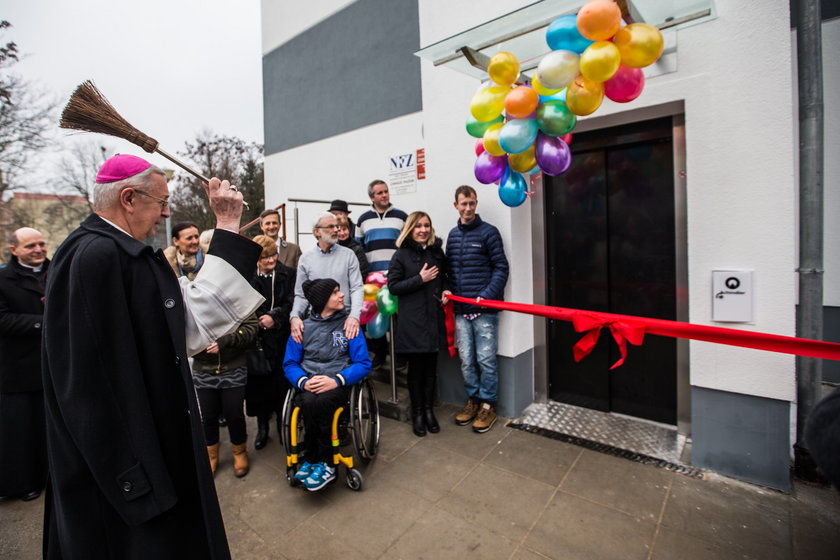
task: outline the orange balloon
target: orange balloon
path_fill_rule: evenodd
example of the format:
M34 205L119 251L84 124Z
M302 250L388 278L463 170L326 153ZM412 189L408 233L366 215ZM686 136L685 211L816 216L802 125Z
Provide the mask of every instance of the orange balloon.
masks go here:
M621 63L632 68L642 68L648 66L658 60L664 50L664 39L659 29L648 24L640 23L634 23L623 28L616 33L614 43L618 48L621 58Z
M593 113L599 108L603 100L604 94L604 87L603 83L596 82L589 80L582 75L578 75L568 87L566 97L566 104L569 111L578 116L585 116Z
M578 13L576 22L579 33L588 39L595 41L604 41L613 37L620 28L621 16L621 10L619 6L611 0L592 0L583 6Z
M526 117L535 111L539 102L539 96L535 90L529 87L523 86L519 86L510 91L507 95L504 102L505 110L509 116L516 118L522 118Z

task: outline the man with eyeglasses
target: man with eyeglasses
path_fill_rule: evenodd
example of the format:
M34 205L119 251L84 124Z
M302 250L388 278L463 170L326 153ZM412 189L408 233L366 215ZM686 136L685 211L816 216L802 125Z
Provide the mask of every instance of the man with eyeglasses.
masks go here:
M45 504L44 557L128 558L139 557L231 558L208 459L188 358L236 328L264 299L249 286L261 247L237 233L243 206L242 194L227 182L213 177L205 187L218 225L200 271L192 282L174 276L164 254L143 243L169 214L167 181L162 171L141 158L120 154L106 161L97 174L92 214L59 247L51 264L45 297L43 370L49 475Z
M298 265L295 287L295 300L291 315L291 336L296 342L301 343L304 326L303 319L309 305L304 293L302 286L305 281L331 277L339 283L340 291L345 294L350 294L350 312L344 323L345 337L353 340L359 331L361 309L363 304L364 294L358 259L353 251L338 244L338 225L336 216L329 212L321 212L313 221L313 234L317 240L317 246L303 253Z

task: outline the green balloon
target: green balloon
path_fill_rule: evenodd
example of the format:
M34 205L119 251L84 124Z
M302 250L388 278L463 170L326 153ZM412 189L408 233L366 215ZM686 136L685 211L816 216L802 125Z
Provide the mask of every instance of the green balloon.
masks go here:
M388 317L397 312L398 306L397 297L391 294L386 284L378 291L376 298L377 307L381 315Z
M490 121L484 122L476 120L472 115L469 115L466 122L466 131L472 136L476 138L483 138L486 131L492 124L499 123L503 123L504 119L502 115L500 115L496 118Z
M537 116L536 120L539 129L547 135L555 137L564 135L572 131L576 124L576 116L567 107L565 102L560 100L550 100L540 104L537 110Z

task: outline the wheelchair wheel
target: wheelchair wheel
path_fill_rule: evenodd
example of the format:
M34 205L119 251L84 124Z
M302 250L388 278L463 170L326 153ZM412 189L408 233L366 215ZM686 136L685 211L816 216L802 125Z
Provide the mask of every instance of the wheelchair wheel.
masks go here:
M295 486L299 485L299 481L295 480L294 476L301 461L305 429L301 415L298 416L296 428L296 441L297 445L293 448L291 434L292 416L295 409L294 400L295 392L291 390L287 392L284 402L282 413L282 431L281 438L283 442L285 452L287 459L293 455L298 455L298 460L296 464L290 465L287 462L287 477L291 486Z
M364 482L364 478L360 471L354 468L349 468L346 473L346 482L348 487L352 490L357 491L361 490Z
M351 402L350 419L352 423L352 436L354 446L360 457L366 460L372 459L376 454L378 450L380 432L378 403L372 383L366 379L354 386L351 395ZM348 486L350 484L348 476Z

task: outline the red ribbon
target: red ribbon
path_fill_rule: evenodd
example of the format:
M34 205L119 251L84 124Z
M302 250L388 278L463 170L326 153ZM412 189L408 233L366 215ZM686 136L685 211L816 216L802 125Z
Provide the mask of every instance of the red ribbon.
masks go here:
M456 354L455 339L455 324L453 310L453 302L448 301L444 306L445 328L446 329L447 345L450 358L454 358Z
M576 332L587 332L574 346L575 361L579 361L592 351L603 327L608 327L619 348L621 357L610 369L620 366L626 357L627 343L638 345L642 343L645 333L656 335L698 340L729 345L825 359L840 360L840 344L822 341L728 328L709 326L666 320L556 307L489 300L479 300L450 295L450 300L501 310L508 310L572 322Z

